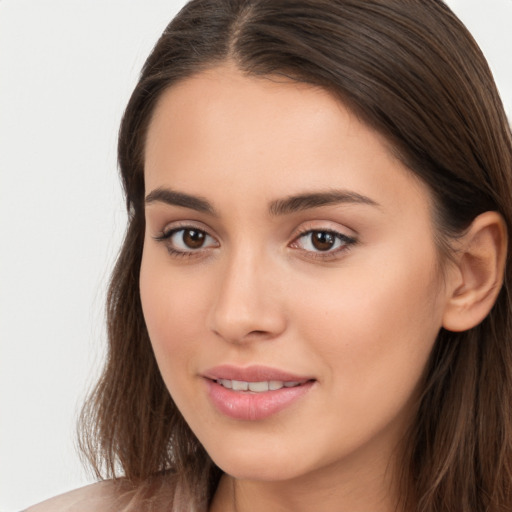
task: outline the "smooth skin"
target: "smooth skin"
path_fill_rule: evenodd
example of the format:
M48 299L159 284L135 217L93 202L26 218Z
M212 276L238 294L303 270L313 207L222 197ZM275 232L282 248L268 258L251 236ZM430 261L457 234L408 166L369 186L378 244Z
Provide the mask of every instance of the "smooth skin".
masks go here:
M397 494L394 476L402 438L414 414L426 364L440 327L463 331L479 323L491 309L501 285L508 236L500 215L489 211L478 217L465 235L457 241L452 261L444 260L435 244L430 190L394 157L386 141L323 89L274 77L247 77L228 62L175 85L162 95L150 124L145 155L146 230L140 284L145 319L162 376L179 409L216 464L225 472L209 512L315 511L385 512L394 510ZM313 378L314 384L303 397L278 413L257 421L231 419L215 408L208 395L203 373L221 363L241 367L264 365ZM52 500L30 510L41 512L51 509ZM113 485L111 495L103 501L111 507L116 493ZM78 505L73 510L89 510Z
M479 242L490 246L490 276L480 260L461 266L443 262L434 241L430 191L393 156L385 141L323 89L282 79L245 76L228 63L184 81L163 94L148 130L145 165L147 226L140 281L143 310L156 357L166 385L189 425L215 462L226 472L211 511L239 511L392 511L395 504L394 457L413 414L427 360L441 326L468 329L487 314L499 288L503 263L505 232L499 215L489 212L476 223ZM229 418L214 408L206 391L204 372L221 363L238 366L265 365L313 378L316 384L295 404L262 421L246 421ZM292 196L319 195L335 192L345 197L319 206L278 208ZM476 314L470 305L478 299L463 294L473 267L480 269L469 285L488 287L478 297L491 297ZM201 200L201 205L158 199L156 191L176 192Z

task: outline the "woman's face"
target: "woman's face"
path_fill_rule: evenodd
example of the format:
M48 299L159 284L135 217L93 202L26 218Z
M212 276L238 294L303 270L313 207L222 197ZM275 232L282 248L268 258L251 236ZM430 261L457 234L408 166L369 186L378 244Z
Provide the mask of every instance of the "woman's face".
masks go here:
M237 477L260 480L282 480L342 471L383 473L414 412L414 404L428 358L442 322L446 291L442 284L434 240L429 192L391 153L384 141L324 89L281 79L248 77L227 64L176 84L162 95L149 128L145 158L146 230L140 280L144 316L161 374L178 408L211 457L223 470Z

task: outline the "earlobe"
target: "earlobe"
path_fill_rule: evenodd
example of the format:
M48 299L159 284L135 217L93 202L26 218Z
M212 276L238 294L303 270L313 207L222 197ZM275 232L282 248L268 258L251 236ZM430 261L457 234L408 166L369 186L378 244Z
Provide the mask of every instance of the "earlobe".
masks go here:
M449 294L443 317L443 326L446 330L457 332L464 331L476 326L487 316L494 304L502 286L507 250L507 229L503 218L498 212L488 211L475 218L467 232L458 243L458 249L455 256L456 262L456 277L448 286L447 290Z

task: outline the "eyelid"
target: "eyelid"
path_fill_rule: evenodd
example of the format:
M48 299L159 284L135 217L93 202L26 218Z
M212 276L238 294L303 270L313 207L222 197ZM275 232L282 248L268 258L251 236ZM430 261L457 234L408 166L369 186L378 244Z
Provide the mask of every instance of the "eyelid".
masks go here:
M347 234L346 231L352 231L347 228L333 227L331 222L327 221L314 221L301 225L292 236L292 240L288 243L288 247L298 250L306 257L310 259L326 260L338 259L354 245L358 243L358 237L351 234ZM184 221L177 221L169 223L157 234L153 236L153 239L166 245L168 251L172 256L191 257L204 256L204 253L220 246L218 237L212 234L210 229L201 222L190 220ZM176 247L171 240L176 233L188 230L196 230L201 232L213 242L207 245L196 248L190 247L188 249ZM336 239L335 244L341 241L341 246L324 250L318 249L307 249L301 246L298 240L314 233L331 233Z
M211 249L218 247L220 245L216 237L210 233L210 230L200 223L193 221L180 221L167 224L159 234L153 236L154 240L161 243L164 243L170 255L174 257L182 257L187 258L200 257L202 256ZM201 231L207 237L214 241L216 243L196 248L178 248L173 245L172 241L172 237L181 231L186 231L189 230Z
M177 227L169 229L154 237L155 240L160 241L164 241L170 239L172 236L181 231L195 231L204 233L208 237L214 240L216 239L203 229L197 228L193 226L186 226L182 227ZM190 250L193 251L193 249Z
M197 221L191 220L187 220L185 221L178 221L167 223L163 229L157 232L158 233L152 236L156 240L160 240L168 238L172 233L181 229L195 229L204 232L213 238L217 238L212 235L209 228L202 223Z
M345 242L348 244L356 243L357 239L353 237L344 234L338 231L331 229L327 229L318 228L314 229L309 229L305 231L300 233L296 236L292 242L293 243L304 236L309 235L315 233L328 233L334 235L336 238ZM318 251L321 252L323 251Z
M351 240L358 240L358 233L353 229L332 221L319 219L303 222L294 230L291 236L294 240L299 237L312 232L330 232Z
M326 261L338 259L359 242L358 237L354 235L345 233L346 229L338 228L333 227L331 223L318 221L318 222L304 224L294 233L292 241L288 246L299 251L307 258ZM335 236L337 240L343 242L341 246L332 250L320 251L322 250L308 250L299 246L298 242L301 238L314 233L329 233Z

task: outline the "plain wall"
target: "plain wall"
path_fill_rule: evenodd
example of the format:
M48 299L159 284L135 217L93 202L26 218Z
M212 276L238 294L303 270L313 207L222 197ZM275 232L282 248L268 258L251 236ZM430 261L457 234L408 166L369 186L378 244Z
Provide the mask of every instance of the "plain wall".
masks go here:
M83 471L75 448L75 421L82 399L101 368L105 340L103 306L109 273L122 237L126 218L116 168L116 136L121 115L141 66L157 38L183 0L0 0L0 512L10 512L94 480ZM512 113L512 70L509 64L512 47L512 0L450 0L450 4L468 26L490 60L510 117Z

